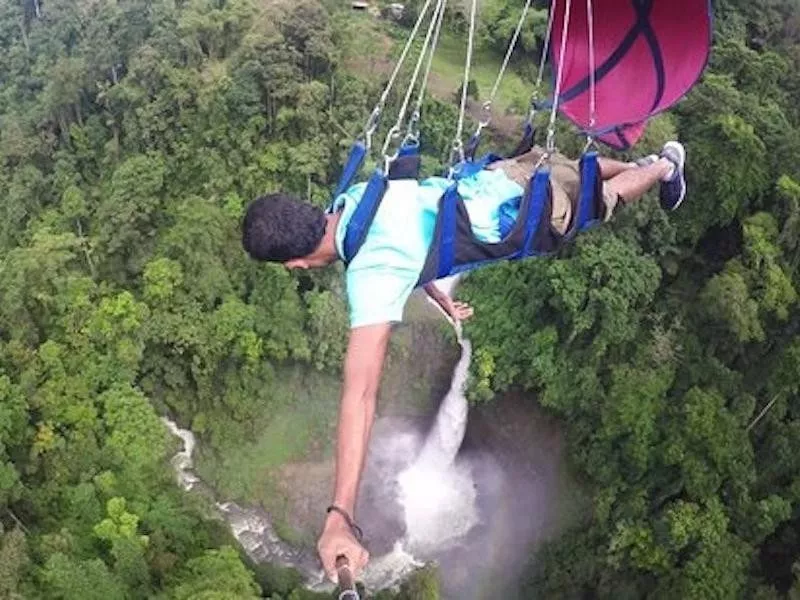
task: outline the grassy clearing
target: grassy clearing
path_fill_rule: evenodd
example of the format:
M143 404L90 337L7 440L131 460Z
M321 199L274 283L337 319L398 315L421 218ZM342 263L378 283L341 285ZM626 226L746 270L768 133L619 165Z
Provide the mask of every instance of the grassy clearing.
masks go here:
M408 34L407 30L367 15L358 15L341 26L346 28L341 50L346 68L356 74L367 78L385 77L393 69ZM433 97L443 101L453 100L462 83L466 53L466 40L464 36L443 32L434 57L429 85L429 90ZM506 72L495 101L495 114L499 116L510 114L523 115L527 109L534 82L514 71L513 64ZM502 58L479 46L475 51L471 68L471 78L476 81L479 91L478 113L482 102L488 98L501 66ZM408 60L409 65L413 66L416 56L413 51ZM410 66L405 72L405 77L410 74Z
M466 55L466 40L453 35L444 35L440 41L433 62L433 76L430 83L432 92L441 99L448 99L459 90L463 77ZM498 90L494 105L497 115L510 113L523 114L527 108L533 88L532 82L526 80L510 68L506 72ZM481 104L488 98L501 66L501 59L493 54L481 48L476 48L471 67L471 78L476 81L479 92L479 100Z
M270 405L275 408L270 413L261 415L256 428L260 433L256 439L244 439L236 445L229 445L216 455L203 451L198 457L198 470L203 478L217 489L221 497L252 503L262 503L271 496L270 489L274 489L273 473L276 468L290 461L305 459L312 456L323 456L329 453L338 402L340 383L336 377L300 367L281 368L272 392L275 401Z
M300 367L282 367L278 372L271 390L272 400L269 410L260 415L254 429L259 432L255 438L238 440L227 445L217 452L213 452L201 443L198 448L197 470L202 479L215 488L218 499L233 500L246 505L261 506L269 513L277 534L286 541L296 545L312 544L311 527L306 527L307 513L298 510L291 495L296 489L306 497L313 496L313 488L322 486L328 494L327 482L304 476L305 470L297 470L301 475L288 482L284 469L288 465L313 461L323 465L331 456L341 383L336 376Z

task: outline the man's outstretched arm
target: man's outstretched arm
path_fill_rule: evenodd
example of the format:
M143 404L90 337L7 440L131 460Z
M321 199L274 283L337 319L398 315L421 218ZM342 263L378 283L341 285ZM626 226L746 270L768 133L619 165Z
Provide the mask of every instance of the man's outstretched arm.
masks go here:
M391 330L389 322L352 329L351 331L344 366L344 377L338 424L336 458L336 474L333 504L352 518L375 412L376 398ZM334 510L328 514L323 532L318 543L318 549L325 571L332 580L335 576L335 561L338 555L346 556L354 573L358 573L367 564L368 554L355 538L344 516Z

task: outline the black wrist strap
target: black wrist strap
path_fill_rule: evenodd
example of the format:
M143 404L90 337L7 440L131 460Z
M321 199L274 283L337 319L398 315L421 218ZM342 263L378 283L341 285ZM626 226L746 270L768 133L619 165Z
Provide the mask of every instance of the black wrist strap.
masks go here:
M347 512L341 508L335 505L330 505L326 510L327 513L336 512L342 516L352 531L354 535L359 542L363 539L363 533L361 529L353 520Z

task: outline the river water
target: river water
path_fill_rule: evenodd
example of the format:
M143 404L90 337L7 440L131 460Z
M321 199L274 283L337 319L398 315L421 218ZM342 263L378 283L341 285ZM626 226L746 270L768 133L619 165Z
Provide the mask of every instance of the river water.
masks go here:
M445 599L482 600L495 597L516 598L514 583L524 568L529 552L548 534L557 515L560 451L557 443L532 454L524 448L516 448L520 418L540 420L523 406L514 416L479 415L476 433L468 436L469 406L464 391L472 354L471 342L461 336L461 329L456 327L462 355L454 369L450 388L431 423L423 423L418 419L390 417L376 419L357 508L359 521L366 531L366 543L372 558L361 580L369 591L395 586L412 570L430 561L438 564ZM269 562L296 568L305 576L308 588L320 590L331 589L313 552L292 547L277 536L266 511L223 501L216 506L247 554L254 562ZM172 460L178 482L187 492L203 484L193 470L192 454L196 445L195 436L164 417L165 426L183 441L184 447ZM525 431L523 435L534 444L553 439L552 432ZM447 293L452 293L455 279L439 283Z

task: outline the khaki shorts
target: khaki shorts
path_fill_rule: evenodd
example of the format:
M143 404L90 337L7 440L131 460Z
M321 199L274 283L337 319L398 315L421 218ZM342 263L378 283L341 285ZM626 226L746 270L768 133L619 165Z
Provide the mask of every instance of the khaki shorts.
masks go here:
M578 161L571 160L557 153L550 157L551 175L551 181L553 196L553 205L551 222L554 229L561 234L565 233L572 219L575 204L580 196L580 178ZM542 156L541 148L534 147L531 151L514 158L501 160L489 165L486 169L491 170L500 169L511 179L524 188L533 174ZM606 208L603 218L607 222L611 217L619 201L619 196L609 188L604 181L602 186L603 192L603 201Z

